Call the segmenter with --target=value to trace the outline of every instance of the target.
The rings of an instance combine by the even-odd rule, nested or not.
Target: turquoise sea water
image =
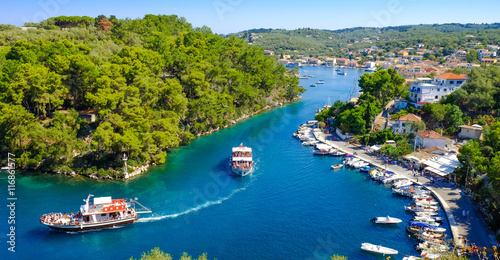
[[[332,101],[346,98],[355,80],[364,72],[349,69],[346,76],[335,75],[333,68],[308,67],[301,70],[317,77],[300,82],[308,90],[299,102],[261,114],[232,127],[198,139],[188,146],[177,149],[170,154],[166,164],[155,167],[140,177],[124,181],[99,181],[50,175],[34,176],[17,174],[16,193],[16,253],[8,252],[7,236],[2,236],[2,259],[72,259],[77,257],[88,257],[100,259],[126,259],[140,256],[142,252],[158,247],[178,258],[184,252],[197,256],[207,251],[209,258],[226,259],[327,259],[334,254],[346,255],[351,259],[383,259],[360,251],[361,242],[379,244],[399,250],[396,260],[408,254],[417,254],[413,247],[416,241],[403,230],[412,216],[402,209],[411,200],[392,195],[389,188],[372,181],[364,174],[354,170],[343,169],[332,171],[330,165],[342,162],[340,158],[312,156],[311,148],[304,147],[291,136],[299,124],[312,119],[316,109],[324,105],[330,96]],[[139,198],[139,202],[151,208],[154,214],[142,216],[139,223],[118,228],[78,233],[64,233],[50,230],[37,222],[43,213],[77,211],[89,193],[99,196],[112,196],[116,198]],[[231,148],[242,143],[253,148],[256,167],[251,175],[240,177],[231,176],[228,164]],[[369,221],[373,216],[387,216],[402,218],[404,222],[394,227],[377,226]],[[7,234],[10,226],[7,221],[9,210],[3,206],[0,215],[0,233]],[[7,205],[7,181],[1,179],[0,194]],[[313,89],[308,86],[322,78],[326,82]]]

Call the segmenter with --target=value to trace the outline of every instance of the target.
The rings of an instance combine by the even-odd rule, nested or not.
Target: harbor
[[[155,238],[158,247],[176,257],[185,252],[195,256],[207,252],[212,259],[279,259],[287,256],[298,259],[328,259],[335,254],[346,256],[350,259],[367,259],[372,256],[360,249],[362,243],[381,245],[399,251],[392,259],[401,259],[405,256],[420,254],[415,248],[416,239],[409,238],[404,226],[415,216],[404,211],[403,206],[410,204],[412,199],[394,195],[383,185],[376,185],[365,173],[359,174],[344,167],[332,171],[331,165],[342,164],[343,157],[318,156],[291,136],[300,124],[312,119],[318,107],[324,106],[328,96],[332,101],[346,99],[353,82],[365,71],[350,69],[345,76],[337,75],[332,68],[308,68],[317,78],[300,81],[304,86],[324,78],[324,84],[307,90],[299,102],[268,111],[217,132],[196,139],[189,146],[173,149],[164,165],[152,166],[142,175],[124,180],[103,182],[82,178],[70,178],[66,176],[25,174],[16,176],[16,190],[18,196],[17,220],[16,239],[24,242],[17,245],[16,257],[23,259],[48,259],[87,254],[99,255],[100,259],[125,259],[140,257],[141,253],[151,250],[151,237]],[[40,216],[49,212],[75,212],[75,204],[90,194],[120,198],[140,198],[140,202],[153,212],[142,216],[136,223],[94,231],[68,233],[51,230],[38,222]],[[232,149],[242,144],[252,149],[253,171],[244,177],[232,173],[230,162]],[[339,140],[331,142],[347,153],[357,152],[356,156],[384,166],[380,161]],[[381,225],[369,221],[375,216],[397,218],[403,222],[393,225]],[[444,212],[439,209],[438,215],[444,217],[442,227],[449,224]],[[461,215],[452,211],[456,224],[460,227]],[[468,240],[473,242],[476,230],[469,230]],[[388,170],[399,172],[395,165],[388,165]],[[6,219],[8,211],[1,211],[0,215]],[[319,133],[318,139],[330,137]],[[8,223],[0,223],[1,228],[6,228]],[[3,189],[0,195],[7,196]]]
[[[472,202],[471,198],[458,187],[445,181],[441,182],[437,182],[431,181],[430,176],[424,177],[419,172],[419,176],[415,177],[415,172],[399,164],[387,164],[385,161],[361,148],[339,138],[333,139],[331,134],[326,134],[322,131],[313,131],[314,137],[320,142],[331,146],[346,153],[353,153],[358,158],[376,167],[394,172],[399,175],[407,178],[413,180],[416,184],[423,185],[437,198],[444,210],[450,226],[454,244],[459,247],[464,247],[464,237],[476,244],[480,246],[490,246],[495,245],[493,234],[488,234],[488,228],[477,206]],[[462,212],[467,212],[465,216]]]

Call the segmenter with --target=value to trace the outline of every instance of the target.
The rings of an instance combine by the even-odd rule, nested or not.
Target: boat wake
[[[166,215],[149,217],[145,218],[141,218],[137,221],[140,222],[151,222],[165,219],[170,218],[174,218],[194,212],[198,211],[205,208],[215,205],[221,204],[222,202],[227,200],[229,199],[235,194],[246,189],[247,185],[245,187],[235,190],[230,194],[228,196],[215,201],[208,201],[202,204],[179,213],[172,214]]]

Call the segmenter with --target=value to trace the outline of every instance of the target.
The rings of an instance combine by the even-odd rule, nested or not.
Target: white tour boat
[[[368,243],[362,243],[361,248],[363,250],[375,253],[386,255],[394,255],[398,254],[398,251],[394,249],[388,248],[380,245],[376,245]]]
[[[372,219],[373,222],[379,224],[397,224],[402,222],[402,220],[397,218],[389,217],[391,216],[387,216],[385,217],[376,217]]]
[[[53,213],[45,214],[40,218],[40,222],[54,230],[73,231],[79,231],[106,228],[135,223],[139,218],[139,214],[147,213],[151,213],[151,210],[143,206],[135,200],[117,199],[113,199],[110,197],[94,197],[93,202],[90,201],[90,197],[95,196],[90,193],[86,200],[84,198],[85,204],[80,206],[80,211],[73,213]],[[142,207],[142,211],[137,211],[135,208],[136,203]]]
[[[252,148],[243,146],[243,144],[240,144],[240,146],[232,148],[231,166],[231,170],[236,174],[240,176],[244,176],[248,174],[252,171],[253,167],[252,150]]]

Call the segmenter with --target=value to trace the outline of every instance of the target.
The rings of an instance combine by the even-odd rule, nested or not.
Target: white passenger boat
[[[147,213],[151,213],[151,211],[137,202],[137,199],[133,200],[119,199],[113,199],[110,197],[95,197],[90,193],[85,201],[85,204],[80,206],[80,211],[73,213],[54,213],[44,214],[40,219],[41,223],[55,230],[72,231],[70,232],[77,231],[99,229],[135,223],[139,218],[139,214]],[[136,204],[141,206],[143,210],[136,210]],[[94,197],[93,202],[89,201],[91,197]]]
[[[240,176],[244,176],[248,174],[252,171],[253,167],[252,150],[250,147],[246,147],[241,144],[240,145],[240,146],[232,148],[231,164],[231,168],[232,172]]]
[[[389,217],[391,216],[387,216],[385,217],[376,217],[371,220],[373,222],[377,224],[397,224],[402,222],[402,220],[397,218]]]
[[[384,255],[394,255],[398,254],[398,252],[397,250],[386,247],[380,245],[376,245],[368,243],[362,243],[361,248],[363,250],[367,251]]]

